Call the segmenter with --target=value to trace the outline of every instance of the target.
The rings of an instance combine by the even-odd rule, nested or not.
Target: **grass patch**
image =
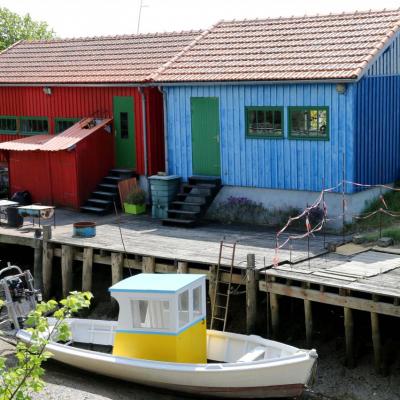
[[[378,213],[366,219],[359,219],[354,221],[354,226],[358,231],[362,231],[376,229],[380,227],[388,227],[400,221],[400,217],[394,217],[387,215],[383,213]],[[400,191],[389,191],[382,195],[389,211],[396,213],[400,213]],[[371,213],[380,209],[386,209],[380,197],[378,197],[367,205],[360,215],[361,216],[365,216]],[[395,229],[391,234],[397,235],[397,229]]]
[[[394,242],[395,244],[399,244],[400,242],[400,228],[392,227],[391,228],[387,228],[382,230],[382,237],[387,237],[391,238]],[[364,235],[366,241],[369,242],[374,242],[378,240],[380,238],[379,231],[373,231],[375,232],[371,232]]]

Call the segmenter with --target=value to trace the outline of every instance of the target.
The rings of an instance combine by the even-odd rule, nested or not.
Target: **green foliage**
[[[140,205],[145,204],[146,199],[146,195],[145,191],[139,188],[135,187],[128,194],[126,199],[126,203],[136,205]]]
[[[0,50],[3,50],[18,41],[23,39],[27,40],[40,39],[50,39],[54,37],[54,31],[50,28],[46,22],[39,22],[32,20],[29,14],[22,16],[12,12],[6,8],[0,8]]]
[[[51,353],[44,349],[51,339],[63,341],[67,341],[70,336],[70,330],[64,319],[83,308],[89,307],[92,294],[88,292],[72,292],[67,298],[59,302],[52,300],[38,304],[35,310],[30,313],[26,321],[27,329],[31,334],[31,341],[28,345],[20,341],[17,345],[15,354],[17,362],[15,367],[7,367],[5,358],[0,357],[0,400],[27,400],[31,399],[31,394],[42,390],[44,386],[42,378],[44,371],[41,365],[45,361],[51,357]],[[46,316],[51,312],[57,321],[54,326],[49,326]],[[0,300],[0,308],[5,304]]]

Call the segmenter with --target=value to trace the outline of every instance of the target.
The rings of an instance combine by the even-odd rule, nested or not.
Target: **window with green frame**
[[[80,118],[55,118],[55,133],[57,134],[62,132],[66,130],[72,126],[77,122],[80,121]]]
[[[329,111],[328,107],[289,107],[289,137],[293,139],[322,139],[326,140],[329,139]]]
[[[47,134],[48,132],[48,119],[43,117],[21,117],[20,120],[20,132],[23,134]]]
[[[283,123],[284,113],[282,107],[262,107],[259,106],[255,107],[245,107],[246,121],[246,136],[249,138],[276,138],[283,137]]]
[[[0,116],[0,133],[16,133],[17,131],[17,117],[13,116]]]

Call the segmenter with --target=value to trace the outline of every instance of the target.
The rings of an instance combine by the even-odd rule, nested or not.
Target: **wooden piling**
[[[209,288],[208,292],[210,300],[211,306],[211,310],[213,310],[214,306],[216,286],[217,278],[217,266],[212,264],[209,268]]]
[[[349,368],[353,368],[355,366],[354,349],[354,329],[353,312],[352,308],[344,307],[344,323],[345,331],[346,353],[346,364]]]
[[[382,349],[380,333],[379,318],[379,314],[375,312],[370,312],[371,326],[371,332],[374,354],[374,364],[376,373],[381,373],[383,369],[382,358]],[[379,301],[379,296],[373,294],[372,299],[375,303]]]
[[[123,264],[124,266],[123,258],[123,254],[121,253],[111,253],[111,260],[112,280],[112,285],[116,284],[117,283],[123,279]]]
[[[248,254],[247,257],[246,283],[246,324],[247,334],[251,334],[255,332],[257,316],[257,291],[258,283],[256,278],[255,263],[255,254]]]
[[[155,258],[153,257],[143,257],[143,272],[146,273],[154,273],[155,271]]]
[[[62,245],[61,250],[62,253],[61,258],[62,282],[62,293],[64,298],[67,297],[72,290],[73,282],[73,268],[72,270],[73,262],[73,247],[66,245]]]
[[[178,261],[177,268],[177,273],[181,273],[184,274],[188,273],[188,262]]]
[[[92,289],[92,280],[93,258],[93,248],[89,247],[88,248],[84,248],[83,255],[83,259],[82,280],[82,291],[91,291]]]
[[[311,347],[313,330],[313,326],[312,307],[312,302],[309,300],[305,299],[304,302],[304,309],[305,323],[306,339],[307,347]],[[310,289],[310,285],[311,284],[307,283],[302,286],[307,289]]]
[[[33,272],[34,278],[34,284],[35,288],[43,292],[43,244],[42,240],[39,239],[35,239],[34,252]]]
[[[311,347],[312,339],[313,328],[312,307],[312,302],[308,300],[304,300],[304,305],[305,323],[306,339],[307,347]]]
[[[43,228],[43,254],[42,258],[43,290],[43,295],[44,299],[48,299],[50,295],[51,290],[52,276],[53,260],[54,254],[54,248],[52,243],[48,243],[52,235],[51,226],[46,224]]]
[[[279,335],[279,304],[278,295],[274,294],[275,293],[271,293],[269,294],[270,300],[271,324],[273,338],[277,339]]]
[[[372,312],[370,313],[371,321],[371,325],[372,339],[374,354],[374,364],[376,372],[380,373],[382,369],[382,354],[381,341],[379,323],[379,314]]]

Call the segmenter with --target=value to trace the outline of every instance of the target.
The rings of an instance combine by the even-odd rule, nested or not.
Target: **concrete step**
[[[100,215],[104,215],[110,212],[106,209],[102,207],[83,206],[80,209],[81,212],[90,213]]]
[[[102,183],[101,182],[98,186],[99,189],[101,189],[101,191],[108,191],[108,192],[117,194],[118,188],[118,186],[114,184]]]
[[[196,221],[194,220],[190,220],[171,218],[167,218],[162,220],[162,224],[166,226],[174,226],[189,227],[193,227],[196,225]]]
[[[110,201],[111,201],[118,196],[117,195],[116,193],[112,193],[107,191],[94,191],[93,193],[92,191],[92,196],[96,197],[97,198],[101,198],[110,199]]]
[[[167,211],[169,214],[182,215],[190,217],[194,217],[194,218],[200,214],[200,212],[198,211],[191,211],[172,209],[168,209]]]

